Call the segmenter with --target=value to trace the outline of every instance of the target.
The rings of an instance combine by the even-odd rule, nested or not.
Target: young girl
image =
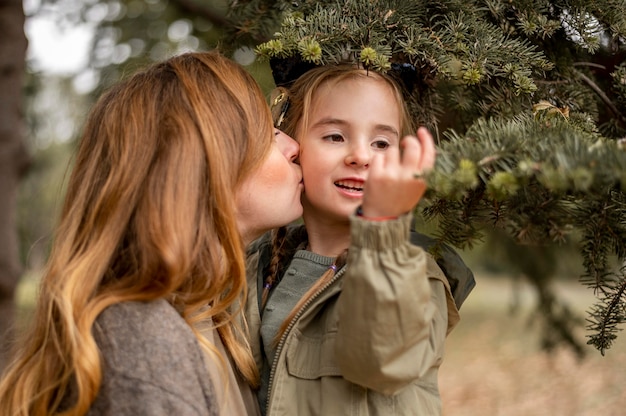
[[[184,54],[147,68],[113,87],[92,107],[77,153],[54,246],[41,285],[32,327],[16,346],[15,355],[0,384],[0,414],[8,416],[61,414],[68,415],[178,415],[257,414],[258,405],[249,386],[258,384],[258,372],[248,346],[229,310],[245,291],[244,245],[271,229],[288,223],[301,216],[301,169],[294,163],[299,147],[291,138],[273,129],[270,111],[257,84],[243,68],[214,52]]]
[[[473,276],[454,252],[446,251],[440,263],[447,269],[457,297],[456,305],[449,281],[439,265],[422,247],[430,243],[426,237],[410,231],[413,210],[423,195],[427,185],[419,176],[433,167],[435,156],[434,142],[427,130],[420,127],[416,137],[406,135],[411,128],[399,88],[391,79],[379,74],[349,67],[335,66],[313,69],[298,79],[289,92],[289,100],[282,127],[300,142],[300,159],[305,183],[303,225],[281,229],[273,243],[267,238],[258,240],[248,253],[249,284],[259,291],[250,291],[246,314],[251,329],[254,353],[262,371],[259,399],[263,413],[270,415],[436,415],[442,413],[438,387],[438,370],[443,358],[445,337],[459,320],[458,307],[473,285]]]

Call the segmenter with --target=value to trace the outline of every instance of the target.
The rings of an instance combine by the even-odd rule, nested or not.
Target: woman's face
[[[301,194],[303,188],[301,167],[295,163],[299,153],[298,143],[280,130],[276,130],[271,149],[267,157],[260,167],[245,180],[236,192],[237,216],[239,227],[244,243],[248,244],[268,230],[285,225],[297,219],[302,215]]]

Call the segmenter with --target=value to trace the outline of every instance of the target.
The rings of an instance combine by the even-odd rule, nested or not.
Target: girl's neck
[[[350,244],[350,224],[348,220],[344,222],[321,220],[319,218],[308,216],[305,214],[303,218],[307,230],[308,240],[307,250],[314,252],[314,253],[329,257],[336,257],[348,248]]]

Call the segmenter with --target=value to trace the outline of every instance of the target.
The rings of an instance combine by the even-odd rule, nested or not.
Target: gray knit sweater
[[[149,302],[127,302],[110,306],[97,318],[94,332],[103,360],[103,378],[100,391],[88,414],[125,416],[136,415],[218,415],[218,406],[200,345],[189,327],[173,307],[164,300]]]

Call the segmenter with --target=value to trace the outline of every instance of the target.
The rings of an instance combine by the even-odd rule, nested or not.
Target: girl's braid
[[[274,231],[272,241],[271,260],[264,281],[261,302],[261,311],[264,308],[266,303],[271,289],[275,284],[280,275],[281,269],[281,262],[286,257],[285,248],[285,243],[287,239],[287,227],[283,226]]]

